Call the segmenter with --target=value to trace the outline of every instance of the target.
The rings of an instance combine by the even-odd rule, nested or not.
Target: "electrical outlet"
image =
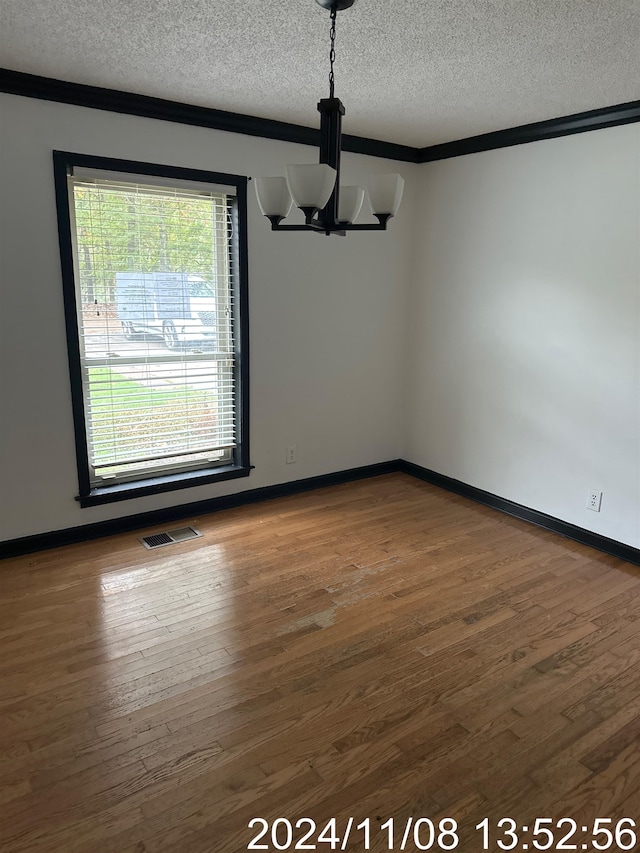
[[[297,446],[293,445],[286,448],[286,464],[292,464],[296,462]]]
[[[600,512],[601,507],[602,495],[602,491],[598,490],[590,490],[588,494],[587,503],[587,508],[591,510],[596,512]]]

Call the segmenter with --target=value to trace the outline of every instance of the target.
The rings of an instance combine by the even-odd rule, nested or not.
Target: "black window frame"
[[[54,150],[53,154],[55,190],[69,368],[79,489],[76,499],[83,508],[249,476],[251,469],[249,451],[249,342],[248,287],[247,177],[217,172]],[[156,475],[129,482],[96,487],[91,486],[84,403],[79,328],[78,320],[68,177],[73,174],[74,167],[222,185],[235,188],[234,221],[235,239],[230,242],[233,297],[239,315],[232,319],[234,347],[234,381],[236,389],[237,441],[230,464],[184,472]]]

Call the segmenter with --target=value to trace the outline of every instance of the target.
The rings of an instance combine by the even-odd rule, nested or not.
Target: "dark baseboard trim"
[[[479,503],[535,525],[633,564],[640,565],[640,550],[569,523],[415,464],[399,459],[242,492],[101,522],[0,542],[0,559],[23,555],[61,546],[80,543],[103,537],[176,521],[202,514],[233,508],[322,488],[396,472],[401,472]]]
[[[606,128],[640,121],[640,100],[627,103],[589,111],[489,133],[428,147],[421,149],[419,162],[424,163],[475,153]]]
[[[640,549],[619,542],[541,512],[516,503],[465,483],[401,459],[399,466],[400,471],[472,500],[576,541],[633,564],[640,565]]]
[[[119,518],[31,536],[0,542],[0,559],[23,555],[56,547],[84,542],[102,537],[175,521],[198,515],[292,495],[320,488],[337,485],[399,471],[401,460],[392,461],[326,474],[286,483],[249,490],[230,495],[218,497]]]
[[[182,103],[160,98],[64,81],[0,68],[0,92],[102,110],[202,127],[318,147],[320,139],[319,129],[216,109]],[[410,146],[350,135],[342,135],[342,151],[413,163],[420,162],[421,150]]]

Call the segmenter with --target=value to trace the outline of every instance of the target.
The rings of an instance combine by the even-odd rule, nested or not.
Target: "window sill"
[[[253,466],[245,467],[234,465],[227,465],[214,468],[185,473],[174,474],[152,477],[144,480],[114,485],[107,485],[91,489],[87,495],[79,495],[76,499],[83,508],[158,494],[165,492],[204,485],[249,476]]]

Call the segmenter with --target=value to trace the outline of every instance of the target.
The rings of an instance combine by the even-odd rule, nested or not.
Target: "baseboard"
[[[194,516],[292,495],[316,489],[350,482],[396,472],[401,472],[543,528],[633,564],[640,565],[640,550],[483,490],[410,462],[400,459],[255,489],[116,519],[0,542],[0,559],[27,554],[65,545],[74,544],[102,537],[175,521]]]
[[[558,533],[570,539],[636,565],[640,565],[640,549],[619,542],[544,513],[527,507],[418,465],[401,460],[398,470],[437,486],[553,532]]]
[[[175,521],[202,514],[232,508],[321,488],[399,471],[401,460],[385,462],[245,491],[230,495],[213,498],[119,518],[0,542],[0,559],[22,555],[61,546],[88,541],[102,537]]]

